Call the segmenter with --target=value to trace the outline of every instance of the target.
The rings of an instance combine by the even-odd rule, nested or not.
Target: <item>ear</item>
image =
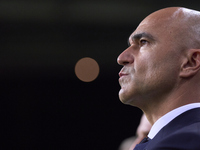
[[[200,70],[200,49],[190,49],[187,51],[187,55],[186,58],[181,67],[180,77],[185,78],[193,76]]]

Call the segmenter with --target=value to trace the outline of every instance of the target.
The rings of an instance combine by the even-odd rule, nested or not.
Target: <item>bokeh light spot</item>
[[[81,59],[76,63],[75,68],[75,73],[76,75],[81,81],[86,82],[90,82],[96,79],[99,74],[99,69],[100,71],[98,63],[93,59],[88,57],[86,57]]]

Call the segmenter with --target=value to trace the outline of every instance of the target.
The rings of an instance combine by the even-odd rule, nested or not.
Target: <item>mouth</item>
[[[119,83],[120,83],[124,81],[123,77],[124,79],[127,75],[128,77],[128,74],[123,72],[120,72],[119,75]]]
[[[128,75],[127,73],[120,72],[119,75],[120,78]]]

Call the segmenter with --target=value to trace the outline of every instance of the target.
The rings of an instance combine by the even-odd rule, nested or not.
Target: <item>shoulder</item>
[[[183,150],[181,149],[188,150],[199,150],[200,148],[200,123],[196,123],[191,125],[190,125],[186,127],[180,129],[164,137],[158,141],[154,145],[151,149],[156,150]],[[153,143],[153,140],[152,141]]]

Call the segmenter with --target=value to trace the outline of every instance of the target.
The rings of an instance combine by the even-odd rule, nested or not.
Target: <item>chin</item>
[[[125,93],[122,93],[121,89],[119,93],[119,98],[122,103],[125,104],[129,105],[131,101]]]
[[[141,102],[139,98],[136,98],[136,96],[131,95],[124,92],[122,91],[124,90],[120,90],[119,94],[119,98],[122,103],[124,104],[133,106],[138,107],[138,104],[139,106]]]
[[[123,104],[128,105],[135,106],[131,100],[123,99],[120,98],[120,100]]]

